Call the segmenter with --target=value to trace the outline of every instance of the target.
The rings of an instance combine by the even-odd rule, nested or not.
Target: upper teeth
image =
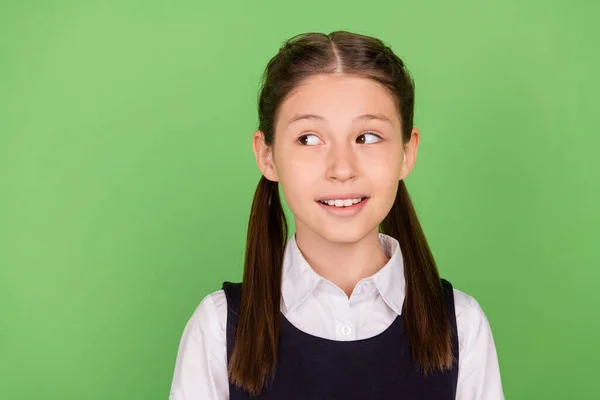
[[[331,205],[329,206],[343,207],[352,206],[350,205],[356,204],[363,200],[365,198],[356,198],[352,199],[344,199],[320,200],[321,203]]]

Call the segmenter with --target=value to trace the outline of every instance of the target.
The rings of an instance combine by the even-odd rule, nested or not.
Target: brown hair
[[[288,230],[279,195],[278,184],[262,176],[253,199],[249,221],[240,310],[235,342],[229,365],[229,378],[232,383],[251,394],[259,394],[266,383],[275,376],[279,335],[282,265]],[[290,38],[269,62],[262,77],[262,88],[258,99],[259,129],[264,133],[266,145],[272,146],[275,138],[274,129],[280,107],[286,98],[304,79],[315,74],[340,73],[353,74],[372,79],[384,86],[394,98],[401,120],[403,143],[408,142],[413,126],[414,100],[414,83],[400,58],[379,39],[345,31],[335,31],[328,35],[321,33],[306,33]],[[451,343],[451,328],[445,311],[442,284],[432,255],[403,181],[400,181],[395,201],[389,213],[380,225],[380,232],[390,235],[399,241],[403,257],[406,286],[406,295],[402,310],[413,359],[424,374],[450,369],[453,362]]]

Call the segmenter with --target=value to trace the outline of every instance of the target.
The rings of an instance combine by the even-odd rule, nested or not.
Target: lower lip
[[[365,205],[369,199],[368,197],[360,202],[347,207],[339,207],[326,205],[318,201],[317,200],[318,205],[322,207],[326,211],[332,215],[340,217],[350,217],[356,215]]]

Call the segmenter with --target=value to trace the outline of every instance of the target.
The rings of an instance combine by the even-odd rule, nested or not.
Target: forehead
[[[291,92],[281,105],[277,125],[279,129],[285,129],[290,121],[297,115],[308,114],[313,114],[321,116],[327,121],[345,123],[352,120],[357,116],[367,114],[382,115],[391,120],[394,127],[399,129],[400,123],[395,103],[391,94],[384,87],[374,80],[358,76],[345,74],[319,74],[308,78]]]

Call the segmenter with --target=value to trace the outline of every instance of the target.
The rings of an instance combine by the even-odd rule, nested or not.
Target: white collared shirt
[[[380,334],[400,315],[405,294],[404,289],[405,285],[401,250],[398,241],[390,236],[379,233],[380,244],[390,259],[377,273],[359,281],[349,299],[342,289],[316,273],[307,262],[297,246],[294,234],[288,241],[284,254],[281,311],[291,323],[304,332],[327,339],[346,341],[365,339]],[[205,296],[186,325],[179,346],[171,389],[170,400],[223,400],[229,398],[226,345],[227,302],[223,289]],[[489,322],[477,301],[472,297],[454,288],[455,309],[459,343],[459,364],[456,400],[504,400],[497,354]]]

